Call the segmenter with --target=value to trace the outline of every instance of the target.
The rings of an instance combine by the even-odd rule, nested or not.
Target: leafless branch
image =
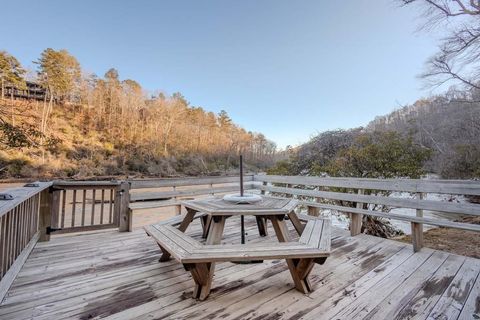
[[[400,2],[404,5],[418,4],[423,8],[424,28],[440,26],[446,28],[447,36],[442,39],[439,45],[439,52],[430,58],[426,63],[427,69],[421,76],[427,80],[431,87],[436,87],[450,81],[460,84],[464,87],[471,88],[480,89],[480,25],[478,17],[480,17],[480,0],[403,0]],[[457,23],[441,24],[445,19]]]

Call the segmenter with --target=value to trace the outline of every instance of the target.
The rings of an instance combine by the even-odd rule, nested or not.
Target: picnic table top
[[[254,215],[284,215],[290,213],[298,204],[298,200],[273,197],[262,196],[262,200],[252,204],[237,204],[225,201],[222,197],[212,197],[204,199],[181,201],[182,205],[191,210],[201,212],[214,216]]]

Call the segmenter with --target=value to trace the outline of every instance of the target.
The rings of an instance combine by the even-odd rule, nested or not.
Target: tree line
[[[274,168],[270,169],[270,173],[298,175],[324,175],[346,177],[389,178],[419,178],[423,175],[431,173],[450,179],[467,179],[480,178],[480,90],[473,88],[468,89],[451,89],[446,93],[418,100],[413,104],[402,107],[384,116],[377,117],[364,127],[342,130],[325,131],[315,136],[309,141],[295,148],[289,148]]]
[[[0,107],[0,141],[3,150],[0,154],[0,175],[7,176],[40,174],[63,175],[108,175],[134,173],[154,175],[204,174],[225,172],[237,166],[238,154],[243,154],[247,164],[252,169],[265,168],[273,163],[276,153],[276,145],[262,134],[248,131],[234,123],[225,110],[216,114],[198,106],[192,106],[181,93],[149,95],[136,80],[121,78],[118,71],[112,68],[101,77],[85,72],[76,58],[67,51],[48,48],[43,51],[35,63],[36,71],[32,81],[39,83],[47,92],[44,101],[16,101],[4,95],[6,85],[23,88],[27,79],[26,71],[15,57],[4,51],[0,51],[1,102]]]

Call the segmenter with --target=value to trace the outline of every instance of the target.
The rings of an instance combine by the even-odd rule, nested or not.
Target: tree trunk
[[[15,126],[15,117],[14,100],[13,87],[12,85],[11,98],[11,114],[12,122],[12,126]]]

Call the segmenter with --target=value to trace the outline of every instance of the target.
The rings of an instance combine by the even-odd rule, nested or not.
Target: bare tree
[[[448,35],[440,40],[439,51],[427,60],[425,72],[420,76],[427,80],[427,84],[434,86],[438,86],[451,81],[467,88],[473,88],[480,89],[480,0],[400,0],[403,5],[419,5],[422,9],[422,17],[424,21],[421,29],[431,30],[435,28],[445,28]]]

